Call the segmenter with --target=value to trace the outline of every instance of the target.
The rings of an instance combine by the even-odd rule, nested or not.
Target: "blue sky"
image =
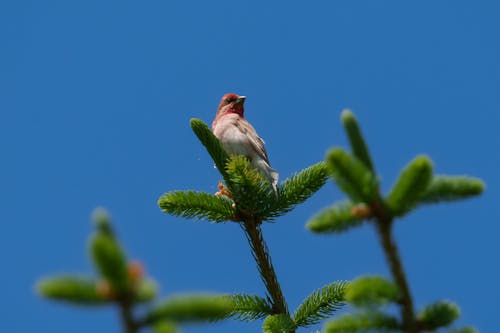
[[[242,231],[235,224],[212,224],[179,219],[161,214],[155,203],[162,193],[176,189],[196,189],[215,193],[219,175],[188,125],[192,116],[211,123],[220,97],[227,91],[247,95],[246,115],[266,142],[271,162],[283,178],[324,158],[327,148],[347,145],[339,119],[342,108],[352,108],[360,121],[386,191],[402,168],[415,154],[426,153],[434,160],[436,173],[467,174],[483,178],[488,186],[484,195],[474,200],[418,210],[396,224],[395,231],[417,307],[442,298],[456,301],[464,312],[459,324],[473,324],[483,332],[496,332],[500,293],[499,191],[498,124],[500,120],[500,4],[495,1],[317,1],[310,3],[295,1],[53,1],[1,1],[0,6],[0,145],[2,153],[0,205],[2,229],[0,244],[2,299],[0,303],[3,330],[11,332],[120,332],[113,309],[89,310],[69,307],[39,299],[32,291],[37,278],[59,272],[91,272],[92,268],[85,250],[90,229],[89,214],[98,205],[109,209],[130,257],[140,259],[162,287],[162,295],[185,291],[243,292],[265,294]],[[284,293],[292,309],[313,290],[335,280],[350,279],[365,273],[389,274],[373,230],[369,225],[340,236],[315,236],[304,229],[307,219],[324,206],[344,197],[331,182],[307,202],[273,224],[263,228]],[[257,332],[261,323],[226,322],[218,325],[185,327],[184,332]]]

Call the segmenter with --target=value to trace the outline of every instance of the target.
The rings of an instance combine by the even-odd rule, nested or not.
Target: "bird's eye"
[[[227,105],[228,104],[234,101],[236,99],[232,98],[227,98],[226,101]]]

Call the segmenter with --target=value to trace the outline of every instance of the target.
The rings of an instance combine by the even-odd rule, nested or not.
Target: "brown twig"
[[[402,263],[397,246],[393,238],[392,232],[393,218],[388,214],[386,209],[380,202],[371,207],[374,214],[376,227],[379,237],[381,243],[394,280],[401,292],[402,298],[400,303],[401,313],[403,324],[403,328],[406,333],[415,333],[419,332],[415,318],[414,311],[413,301]]]
[[[131,297],[122,297],[122,298],[118,300],[118,303],[120,311],[120,315],[122,320],[123,325],[124,333],[139,333],[139,324],[135,320],[133,316],[132,310],[132,306]]]
[[[260,274],[270,297],[273,303],[273,309],[276,314],[289,314],[288,308],[271,261],[270,255],[265,242],[263,238],[260,226],[260,222],[255,220],[254,218],[248,217],[241,223],[251,247],[253,255],[257,263]]]

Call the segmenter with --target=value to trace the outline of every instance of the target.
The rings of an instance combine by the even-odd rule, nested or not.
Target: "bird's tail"
[[[275,193],[277,194],[277,186],[279,177],[279,173],[274,169],[263,159],[254,159],[253,162],[254,166],[258,169],[267,177],[271,184]]]

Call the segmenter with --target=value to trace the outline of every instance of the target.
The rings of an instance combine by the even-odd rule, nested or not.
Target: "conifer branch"
[[[392,226],[393,220],[384,210],[379,208],[375,210],[375,215],[377,219],[376,228],[392,275],[401,293],[401,311],[402,323],[405,333],[416,333],[418,332],[415,320],[413,300],[411,294],[397,246],[393,239],[392,232]]]
[[[108,215],[101,209],[97,209],[93,215],[96,231],[90,240],[89,249],[98,272],[100,273],[98,278],[84,278],[76,276],[61,276],[42,279],[37,283],[36,290],[42,296],[47,298],[79,305],[114,305],[118,310],[124,333],[137,333],[144,328],[150,329],[156,333],[175,333],[176,329],[174,323],[212,321],[227,318],[234,314],[235,302],[227,295],[194,295],[171,297],[164,302],[152,307],[143,317],[136,317],[134,313],[134,307],[140,303],[150,302],[156,297],[157,287],[154,280],[144,277],[144,270],[139,261],[128,261],[120,244],[113,231]]]
[[[263,299],[252,297],[246,295],[234,296],[232,300],[235,306],[233,314],[241,319],[248,320],[259,318],[265,315],[272,314],[270,321],[276,323],[280,323],[282,318],[286,318],[290,322],[291,318],[266,245],[260,228],[261,222],[271,220],[288,212],[308,198],[323,186],[328,177],[328,171],[326,163],[322,162],[305,169],[281,183],[275,191],[270,183],[259,170],[253,168],[247,158],[243,156],[229,156],[224,150],[220,142],[212,133],[206,124],[197,119],[191,119],[191,127],[209,153],[224,179],[227,188],[222,188],[221,192],[226,193],[231,199],[214,199],[211,195],[191,192],[173,192],[165,194],[158,202],[163,211],[171,214],[186,217],[208,218],[216,221],[229,219],[239,222],[244,230],[249,243],[260,274],[266,288],[270,304]],[[285,333],[293,333],[296,328],[292,328]]]
[[[444,327],[449,325],[460,316],[460,310],[457,305],[451,302],[447,301],[439,301],[425,307],[418,316],[417,321],[418,326],[420,331],[433,331],[441,327]]]
[[[348,200],[336,203],[331,206],[324,209],[312,217],[306,224],[306,228],[315,233],[341,233],[359,225],[363,222],[364,218],[357,215],[353,214],[353,209],[356,209],[356,204]]]
[[[160,321],[153,326],[153,333],[175,333],[177,332],[177,328],[175,324],[171,322],[167,321]]]
[[[383,332],[392,332],[401,330],[401,326],[397,319],[391,316],[375,311],[370,311],[366,312],[362,312],[354,314],[347,314],[337,318],[327,323],[324,329],[324,333],[351,333],[372,332],[376,331]]]
[[[213,160],[217,168],[222,175],[224,179],[227,183],[227,175],[225,167],[229,159],[229,155],[227,153],[224,149],[219,139],[214,135],[210,129],[202,120],[194,118],[190,120],[190,124],[192,129],[198,138],[205,147],[209,154]]]
[[[96,268],[109,284],[113,290],[118,293],[126,293],[130,288],[130,283],[127,270],[127,260],[121,246],[113,234],[109,232],[101,227],[98,227],[97,232],[90,238],[90,252]],[[112,229],[108,227],[110,231]]]
[[[36,286],[36,291],[41,295],[47,298],[67,302],[78,305],[100,305],[105,304],[109,301],[103,297],[97,291],[98,282],[95,279],[89,278],[70,276],[60,276],[58,277],[52,277],[43,279],[38,282]]]
[[[449,333],[478,333],[478,330],[473,327],[469,326],[464,326],[466,327],[452,329]]]
[[[345,290],[348,284],[344,281],[335,282],[315,291],[305,299],[302,303],[296,310],[293,317],[295,324],[300,327],[304,327],[316,324],[321,320],[327,317],[344,305],[344,296]]]
[[[139,325],[133,317],[131,295],[126,297],[122,297],[119,301],[120,316],[121,316],[124,329],[124,333],[138,333],[139,329]]]
[[[328,179],[328,172],[326,163],[320,162],[316,164],[304,169],[282,182],[278,187],[278,194],[276,200],[272,201],[268,211],[263,214],[263,220],[272,220],[289,212],[299,204],[305,201],[320,189],[325,184]]]
[[[276,200],[276,196],[270,182],[256,169],[251,167],[249,160],[245,156],[237,155],[231,157],[226,167],[228,178],[227,185],[236,204],[236,207],[246,215],[251,215],[261,217],[268,208]]]
[[[368,148],[362,135],[361,130],[355,117],[352,111],[346,108],[341,114],[341,118],[342,122],[347,134],[354,156],[362,162],[363,162],[368,169],[375,173],[374,168],[370,154]]]
[[[397,286],[392,282],[380,276],[363,276],[351,282],[346,291],[345,298],[350,303],[357,306],[383,305],[392,302],[399,303],[401,299],[401,294]]]
[[[272,315],[267,317],[263,324],[263,333],[288,333],[295,332],[296,326],[294,322],[288,315],[284,314],[278,314]]]
[[[232,315],[234,308],[234,304],[232,300],[225,295],[212,295],[194,294],[192,295],[185,295],[171,296],[166,299],[155,306],[149,311],[143,319],[139,321],[141,326],[151,325],[165,320],[178,323],[193,322],[202,322],[206,321],[211,322],[221,320]]]
[[[414,159],[404,168],[395,184],[386,199],[387,206],[393,216],[401,216],[415,207],[417,203],[427,189],[432,179],[432,162],[427,156],[419,156]]]
[[[380,278],[369,277],[353,282],[345,297],[352,303],[359,306],[380,305],[395,301],[400,307],[402,323],[400,328],[406,333],[417,333],[433,325],[422,326],[425,317],[434,323],[433,319],[447,317],[439,311],[447,312],[452,319],[454,313],[451,307],[444,306],[430,307],[417,319],[415,315],[413,301],[396,243],[393,238],[392,230],[394,218],[402,216],[421,204],[458,200],[480,194],[485,187],[481,180],[465,177],[433,176],[432,160],[425,156],[418,156],[405,167],[385,200],[381,197],[378,181],[374,172],[374,167],[357,121],[351,111],[345,110],[342,114],[342,119],[354,156],[337,147],[327,153],[327,161],[330,174],[337,185],[352,199],[345,203],[338,203],[314,216],[307,224],[307,228],[314,232],[340,232],[360,224],[365,219],[373,220],[395,284]],[[358,330],[359,322],[349,317],[345,317],[348,325],[330,326],[327,332],[353,332]],[[377,325],[365,328],[379,328]]]
[[[187,191],[174,191],[164,194],[158,201],[158,205],[162,210],[163,212],[186,218],[207,219],[216,222],[223,222],[231,219],[235,216],[236,211],[232,205],[232,201],[228,198],[224,196],[216,196],[205,192]]]
[[[254,295],[240,294],[234,294],[229,296],[234,303],[233,316],[241,320],[250,321],[266,317],[268,315],[272,315],[274,312],[271,304],[265,299]]]
[[[378,182],[372,171],[362,162],[355,157],[351,155],[341,148],[333,148],[327,155],[327,160],[330,173],[332,177],[341,190],[345,192],[351,199],[354,203],[363,202],[373,202],[378,196]]]
[[[257,263],[259,272],[272,302],[273,313],[278,314],[289,315],[288,308],[279,283],[273,266],[271,260],[267,246],[263,238],[260,226],[260,221],[257,221],[251,218],[249,218],[241,224],[244,230],[252,250],[252,253]]]
[[[96,207],[93,211],[91,215],[91,220],[92,220],[97,232],[108,235],[111,237],[115,237],[115,235],[113,229],[111,225],[111,218],[107,210],[101,207]]]
[[[393,277],[398,288],[401,293],[401,313],[403,330],[407,333],[417,333],[417,329],[414,314],[413,301],[398,250],[397,246],[392,237],[392,229],[394,214],[398,209],[402,211],[416,202],[415,198],[419,199],[422,193],[427,187],[432,176],[432,166],[429,159],[423,157],[417,158],[407,166],[396,183],[388,200],[395,212],[391,211],[386,202],[381,199],[379,191],[379,185],[375,175],[369,168],[356,158],[352,157],[341,149],[337,148],[330,151],[327,157],[332,170],[332,176],[336,182],[351,198],[354,202],[358,200],[368,205],[374,218],[377,231],[388,263]],[[351,123],[350,127],[344,125],[351,143],[351,147],[357,157],[362,160],[369,159],[368,150],[354,117],[347,114],[343,117],[344,123]],[[418,193],[411,193],[414,189]],[[425,184],[420,185],[419,180]]]
[[[430,184],[420,199],[420,203],[426,204],[461,200],[481,194],[484,191],[485,185],[480,179],[466,176],[457,176],[435,175]]]
[[[135,287],[134,293],[134,297],[133,299],[134,303],[142,303],[152,301],[157,295],[158,291],[158,287],[155,281],[151,279],[144,279],[140,280]]]

